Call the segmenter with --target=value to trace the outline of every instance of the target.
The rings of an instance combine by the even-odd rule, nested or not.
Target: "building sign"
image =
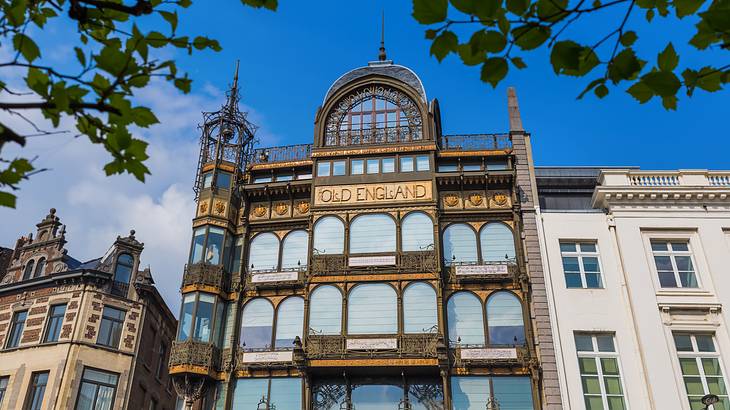
[[[396,255],[391,255],[389,256],[376,256],[354,257],[349,257],[348,262],[349,267],[356,267],[379,266],[390,266],[396,264]]]
[[[508,274],[508,265],[504,264],[490,264],[486,265],[456,265],[455,275],[497,275]]]
[[[245,363],[253,363],[262,362],[266,363],[277,362],[289,362],[293,360],[293,351],[274,351],[272,352],[244,352],[242,361]]]
[[[315,205],[326,206],[331,205],[374,204],[400,202],[425,201],[432,201],[432,186],[431,181],[415,181],[417,182],[383,183],[354,185],[322,186],[315,187]]]
[[[298,272],[294,271],[290,272],[281,272],[267,273],[253,274],[251,278],[251,282],[254,283],[282,282],[287,281],[294,281],[298,280]]]
[[[460,349],[460,358],[466,360],[494,360],[517,359],[517,352],[515,348],[476,348],[472,349]]]
[[[346,339],[346,350],[378,350],[397,349],[397,338],[369,338],[367,339]]]

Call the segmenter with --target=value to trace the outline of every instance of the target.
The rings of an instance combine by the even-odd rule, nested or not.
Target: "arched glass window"
[[[350,228],[350,254],[364,253],[391,252],[396,252],[396,226],[393,218],[385,214],[367,214],[356,217],[352,222]]]
[[[279,350],[282,349],[293,349],[293,342],[297,336],[301,339],[302,335],[304,312],[304,302],[302,297],[289,297],[282,302],[277,311],[277,320],[275,336],[275,348]]]
[[[342,254],[344,249],[344,226],[342,222],[339,218],[332,216],[320,218],[315,224],[314,227],[313,253],[318,254]]]
[[[328,285],[324,285],[316,288],[312,293],[310,297],[309,310],[309,326],[312,332],[316,334],[332,335],[341,334],[342,304],[342,293],[334,286]]]
[[[403,220],[401,224],[402,236],[402,251],[420,251],[428,249],[433,249],[434,241],[433,222],[429,216],[421,212],[414,212],[407,215]]]
[[[218,341],[211,338],[214,331],[214,324],[216,320],[222,320],[221,315],[215,316],[216,296],[206,293],[189,293],[184,296],[183,301],[180,324],[178,332],[178,340],[183,341],[187,340],[191,338],[196,341],[205,343]]]
[[[281,268],[284,270],[289,269],[293,269],[306,266],[308,262],[308,235],[306,231],[302,230],[297,230],[288,233],[284,239],[282,249],[282,255]]]
[[[34,277],[39,277],[43,275],[43,272],[45,268],[46,263],[46,259],[44,258],[40,258],[42,259],[39,259],[38,263],[35,269]]]
[[[523,345],[525,342],[525,337],[522,306],[520,301],[513,293],[502,291],[493,293],[488,299],[486,308],[489,336],[489,343],[492,345]]]
[[[404,329],[404,333],[430,333],[436,331],[438,321],[437,317],[436,294],[432,286],[421,282],[416,282],[407,286],[404,292],[403,297]]]
[[[23,280],[29,279],[32,278],[33,273],[34,271],[34,267],[35,263],[33,259],[26,264],[26,265],[23,276]]]
[[[395,290],[390,285],[384,284],[362,284],[354,287],[350,292],[348,298],[348,324],[347,328],[349,334],[396,334],[398,329],[397,318],[397,298]]]
[[[271,349],[272,337],[274,310],[270,302],[263,298],[256,298],[247,303],[244,308],[242,317],[241,344],[248,350],[255,350]]]
[[[251,243],[249,253],[249,259],[248,261],[249,267],[252,271],[273,270],[277,270],[279,262],[279,239],[274,233],[266,232],[255,236]]]
[[[455,345],[459,340],[461,344],[475,344],[479,345],[485,343],[482,305],[477,296],[469,292],[457,292],[450,297],[447,304],[448,335],[450,345]]]
[[[123,253],[118,256],[115,268],[114,275],[114,281],[116,282],[129,283],[131,277],[133,266],[134,260],[132,256],[126,253]]]
[[[452,224],[446,228],[443,234],[443,247],[444,263],[448,265],[455,262],[474,263],[478,262],[477,244],[475,231],[469,225],[465,224]]]
[[[480,240],[482,259],[486,262],[495,262],[506,261],[515,259],[515,253],[514,238],[512,230],[506,225],[502,223],[488,223],[481,229],[480,236]]]

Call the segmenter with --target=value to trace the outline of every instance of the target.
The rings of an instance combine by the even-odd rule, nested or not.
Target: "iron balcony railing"
[[[466,151],[487,150],[507,150],[512,148],[512,141],[509,134],[465,134],[461,135],[442,135],[440,143],[440,150]]]
[[[128,283],[119,281],[112,281],[111,286],[111,293],[114,295],[127,298],[128,294],[130,285]]]
[[[435,332],[431,333],[388,335],[349,336],[337,335],[323,335],[310,332],[307,337],[304,349],[306,357],[310,359],[325,359],[370,358],[436,358],[438,354],[439,334]],[[348,349],[348,339],[361,341],[368,340],[378,341],[391,340],[395,342],[392,348],[372,347],[353,348],[351,344]]]
[[[424,251],[392,252],[387,253],[339,255],[316,254],[312,256],[311,269],[311,275],[340,275],[344,273],[357,272],[392,271],[416,273],[423,273],[436,272],[440,269],[436,253],[433,249]],[[362,258],[366,259],[371,257],[376,258],[382,257],[387,258],[392,258],[393,264],[371,265],[358,265],[351,263],[353,260]]]
[[[231,276],[222,265],[213,265],[205,263],[196,263],[194,264],[186,264],[184,270],[182,285],[182,287],[193,285],[197,285],[210,286],[224,291],[228,291],[232,290],[233,285],[230,280]]]
[[[417,142],[423,141],[422,125],[406,125],[404,126],[381,127],[375,128],[329,131],[325,135],[325,146],[373,145],[374,144],[391,144]]]
[[[204,369],[207,372],[220,370],[220,361],[221,353],[220,349],[212,344],[191,340],[185,341],[174,341],[171,350],[169,362],[169,367],[182,366],[192,366]]]
[[[298,145],[293,145],[273,147],[255,149],[252,162],[254,165],[259,164],[301,161],[311,159],[312,144],[296,144]]]

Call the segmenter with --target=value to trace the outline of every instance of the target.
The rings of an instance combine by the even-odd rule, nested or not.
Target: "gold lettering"
[[[425,198],[426,196],[426,190],[427,192],[426,186],[422,185],[418,184],[420,185],[415,185],[416,193],[415,197],[418,198]]]
[[[321,201],[326,203],[332,201],[332,197],[333,193],[331,190],[327,189],[323,189],[320,194],[320,197]]]
[[[376,203],[400,201],[429,200],[432,196],[431,189],[429,182],[424,182],[367,184],[359,185],[329,186],[317,187],[315,193],[316,202],[322,205],[327,205],[361,203]]]

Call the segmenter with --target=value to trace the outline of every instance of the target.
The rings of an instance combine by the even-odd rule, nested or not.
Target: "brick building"
[[[128,237],[117,237],[104,256],[83,263],[68,255],[66,249],[66,230],[53,210],[38,224],[36,232],[20,238],[7,258],[0,285],[0,410],[21,409],[34,410],[57,409],[100,410],[123,409],[173,409],[174,395],[167,373],[167,357],[177,322],[157,292],[149,269],[139,269],[143,244],[136,239],[132,230]],[[6,252],[0,251],[0,263]]]

